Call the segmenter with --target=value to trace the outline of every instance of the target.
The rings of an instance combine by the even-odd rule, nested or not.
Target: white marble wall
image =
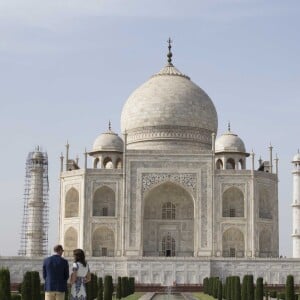
[[[124,258],[107,258],[89,259],[90,270],[99,276],[112,275],[115,281],[118,276],[134,276],[137,283],[143,283],[147,284],[154,283],[165,285],[171,285],[176,281],[177,284],[193,284],[202,283],[203,278],[210,276],[218,276],[224,280],[226,276],[237,275],[241,277],[247,274],[253,274],[255,279],[262,276],[267,284],[284,284],[288,275],[293,273],[296,285],[300,283],[300,259],[229,259],[217,258],[213,259],[207,258],[163,258],[159,257],[153,258],[135,258],[130,259]],[[24,257],[0,257],[0,267],[6,267],[10,269],[12,283],[22,282],[24,272],[33,270],[39,271],[41,275],[43,259],[41,258],[32,259]],[[70,258],[69,262],[72,262]]]

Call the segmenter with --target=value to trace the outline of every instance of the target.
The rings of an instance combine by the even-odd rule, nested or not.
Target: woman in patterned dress
[[[85,259],[85,255],[83,250],[81,249],[75,249],[73,252],[74,258],[73,269],[72,267],[73,273],[72,271],[70,282],[71,280],[71,295],[70,299],[73,300],[85,300],[87,299],[86,292],[86,283],[91,280],[91,276],[90,274],[89,267]]]

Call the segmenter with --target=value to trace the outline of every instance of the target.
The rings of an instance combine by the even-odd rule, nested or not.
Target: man
[[[66,259],[62,258],[62,255],[64,251],[62,245],[55,245],[54,250],[55,254],[45,259],[43,265],[43,277],[45,281],[45,300],[64,300],[65,294],[67,290],[67,281],[69,277],[69,267],[68,263]]]

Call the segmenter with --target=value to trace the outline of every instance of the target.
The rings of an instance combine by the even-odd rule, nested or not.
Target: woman
[[[86,294],[86,289],[85,284],[91,280],[91,276],[90,274],[89,267],[85,259],[85,255],[83,250],[81,249],[75,249],[73,252],[74,259],[73,268],[73,272],[72,272],[70,281],[71,283],[71,295],[70,299],[73,300],[85,300],[87,299]]]

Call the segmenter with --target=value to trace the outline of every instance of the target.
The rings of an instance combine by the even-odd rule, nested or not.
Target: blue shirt
[[[44,260],[43,265],[43,277],[45,281],[45,291],[49,291],[66,292],[67,290],[67,281],[69,277],[69,266],[67,260],[63,258],[59,255],[52,255]]]

